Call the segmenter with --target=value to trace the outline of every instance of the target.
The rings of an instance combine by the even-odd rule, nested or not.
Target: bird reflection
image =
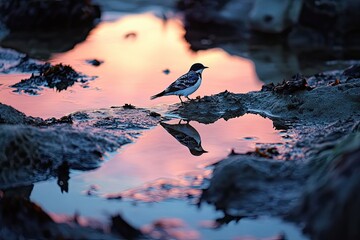
[[[60,188],[61,192],[61,193],[66,192],[67,193],[69,189],[69,184],[68,182],[70,178],[69,173],[70,173],[70,169],[69,165],[66,161],[60,165],[57,170],[57,178],[58,176],[57,183]]]
[[[188,148],[191,154],[195,156],[199,156],[203,154],[208,152],[202,148],[201,143],[201,138],[199,134],[196,129],[189,124],[189,122],[183,123],[181,123],[181,119],[178,124],[170,124],[162,122],[159,124],[169,133],[180,143]]]

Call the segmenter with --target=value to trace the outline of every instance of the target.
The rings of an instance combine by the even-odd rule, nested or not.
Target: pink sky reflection
[[[256,75],[253,63],[246,59],[229,55],[221,49],[215,49],[193,53],[188,49],[188,45],[183,38],[184,30],[179,20],[171,19],[165,23],[151,14],[142,14],[140,15],[129,15],[112,22],[102,22],[90,34],[87,39],[68,52],[56,54],[52,57],[51,62],[69,64],[79,71],[90,76],[99,76],[96,80],[89,82],[89,88],[84,89],[78,85],[71,87],[66,91],[58,92],[48,89],[42,92],[40,96],[31,96],[14,94],[8,86],[26,77],[28,75],[0,75],[1,90],[2,102],[10,105],[29,115],[44,117],[59,117],[78,110],[99,108],[130,103],[139,106],[151,106],[163,104],[177,103],[179,99],[175,96],[161,98],[151,101],[149,97],[161,91],[174,81],[179,76],[186,72],[193,63],[200,62],[211,68],[204,70],[203,76],[204,80],[201,87],[191,97],[215,94],[225,90],[237,93],[260,89],[261,84]],[[101,66],[97,67],[86,64],[85,60],[94,58],[105,61]],[[135,38],[127,38],[123,37],[129,33],[137,33]],[[166,75],[161,71],[169,68],[170,74]]]
[[[276,143],[282,142],[281,137],[273,128],[272,123],[269,119],[265,119],[257,115],[252,115],[248,114],[238,118],[227,120],[220,120],[212,124],[206,125],[195,122],[189,122],[200,133],[203,148],[209,152],[199,156],[193,156],[186,147],[182,145],[164,129],[160,126],[150,131],[146,131],[135,143],[127,146],[122,150],[120,154],[113,156],[99,169],[84,175],[84,181],[90,184],[98,184],[104,193],[111,193],[125,190],[129,188],[137,187],[147,182],[162,178],[173,178],[180,175],[200,169],[207,165],[227,156],[232,148],[239,152],[245,152],[253,150],[256,142]],[[256,136],[257,140],[244,140],[244,137],[251,137]],[[175,120],[170,123],[177,123]]]

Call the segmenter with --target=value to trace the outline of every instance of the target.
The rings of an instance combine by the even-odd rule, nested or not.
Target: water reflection
[[[99,23],[97,27],[92,30],[84,42],[79,43],[72,49],[63,53],[53,54],[49,60],[53,64],[63,63],[71,65],[75,70],[89,76],[99,76],[96,80],[89,82],[86,89],[75,85],[68,91],[56,92],[50,89],[46,89],[36,98],[12,93],[12,89],[7,87],[27,77],[18,75],[0,75],[0,89],[3,103],[12,106],[28,115],[46,118],[53,117],[60,117],[78,110],[99,108],[130,103],[136,106],[150,106],[176,103],[178,99],[175,95],[150,101],[149,97],[158,91],[167,87],[169,83],[188,70],[189,66],[195,62],[201,62],[210,68],[204,74],[204,81],[193,97],[214,94],[226,90],[241,93],[260,89],[262,84],[257,77],[252,62],[240,57],[232,56],[220,49],[214,49],[195,53],[189,50],[189,44],[183,39],[184,29],[180,19],[168,19],[165,26],[163,20],[150,13],[120,16],[115,21]],[[87,64],[86,59],[102,59],[103,64],[95,68],[93,65]],[[29,45],[24,47],[30,52],[38,50]],[[164,74],[163,70],[168,70],[169,74]]]
[[[240,56],[250,59],[254,63],[257,75],[260,80],[265,83],[277,82],[281,82],[285,79],[291,78],[295,74],[300,73],[304,75],[312,75],[320,72],[329,71],[336,69],[342,69],[347,67],[352,64],[359,63],[360,52],[359,49],[333,49],[329,50],[323,49],[306,48],[302,49],[289,49],[288,47],[278,43],[269,43],[262,41],[254,43],[251,43],[244,41],[225,44],[220,44],[216,47],[223,49],[231,55]]]
[[[135,143],[127,146],[118,153],[113,154],[108,157],[110,160],[105,162],[102,166],[94,171],[82,174],[82,180],[87,186],[94,185],[98,185],[101,190],[100,194],[117,193],[133,188],[146,185],[147,183],[156,181],[156,185],[163,185],[165,179],[173,185],[179,185],[183,186],[183,182],[172,181],[168,179],[173,179],[177,180],[177,176],[182,176],[190,174],[198,179],[204,174],[204,167],[209,165],[228,155],[232,149],[237,152],[242,153],[254,150],[257,142],[278,143],[283,141],[277,130],[274,131],[272,121],[257,115],[247,114],[238,118],[230,119],[227,121],[221,119],[212,124],[203,124],[196,122],[191,122],[191,128],[187,127],[185,122],[180,123],[182,128],[195,129],[201,137],[201,144],[208,153],[197,156],[189,154],[189,149],[185,147],[172,135],[167,132],[162,126],[158,126],[150,131],[146,131]],[[171,125],[178,125],[180,120],[173,120],[165,123]],[[250,140],[243,139],[250,136],[256,136],[257,138]],[[192,129],[190,133],[197,135]]]
[[[192,155],[197,156],[199,156],[208,151],[204,150],[201,144],[201,138],[198,132],[195,128],[191,126],[189,122],[183,123],[181,123],[181,119],[178,124],[170,124],[162,122],[159,124],[171,135],[181,144],[187,147]]]
[[[246,92],[259,89],[261,84],[256,75],[253,64],[250,60],[230,55],[219,48],[195,53],[189,51],[189,46],[183,39],[184,29],[177,19],[169,19],[165,26],[162,20],[150,14],[142,14],[120,18],[113,22],[104,22],[91,32],[86,41],[76,45],[72,50],[52,56],[50,61],[54,64],[61,62],[72,65],[76,69],[89,76],[100,76],[97,80],[90,83],[87,90],[75,85],[71,90],[62,92],[46,91],[42,95],[35,97],[14,94],[6,86],[19,80],[24,75],[0,77],[2,101],[15,107],[27,114],[44,117],[60,117],[68,113],[81,109],[106,107],[128,103],[140,106],[153,106],[154,102],[150,102],[149,96],[188,69],[189,63],[202,62],[211,67],[206,74],[206,79],[197,93],[201,95],[210,95],[227,89],[233,92]],[[157,127],[147,132],[136,142],[115,153],[108,156],[109,161],[105,162],[102,167],[90,172],[78,173],[69,180],[68,168],[58,169],[58,181],[36,183],[32,199],[46,208],[47,211],[71,214],[78,210],[85,214],[101,217],[104,209],[110,211],[117,211],[122,207],[131,212],[138,224],[144,224],[145,218],[159,218],[159,211],[165,211],[164,215],[169,216],[169,210],[180,211],[177,215],[188,222],[193,221],[200,214],[190,210],[188,205],[178,208],[179,203],[166,209],[166,202],[148,208],[138,208],[134,206],[127,206],[125,201],[121,204],[94,197],[90,198],[81,194],[88,186],[98,185],[100,189],[99,195],[116,192],[121,192],[157,180],[159,186],[166,191],[173,186],[188,186],[177,182],[178,177],[190,173],[198,179],[204,172],[204,167],[226,156],[231,148],[240,153],[253,150],[256,142],[282,142],[281,138],[273,128],[270,120],[253,115],[245,115],[238,119],[220,120],[210,125],[195,123],[162,123],[162,127]],[[105,62],[96,68],[84,61],[95,57]],[[158,99],[155,104],[169,104],[177,101],[176,97]],[[212,209],[204,213],[202,218],[208,218],[214,214]],[[60,186],[61,192],[67,192],[71,183],[70,194],[61,194],[56,184]],[[200,132],[208,153],[203,149]],[[220,223],[230,221],[226,218],[218,220]],[[175,184],[169,185],[169,179],[174,179]],[[225,234],[230,231],[222,231],[221,235]],[[189,148],[180,147],[179,143]],[[257,137],[249,140],[249,136]],[[168,74],[163,74],[164,68]],[[209,234],[213,237],[214,231]],[[62,204],[58,204],[60,198]],[[198,222],[192,222],[195,226]]]
[[[87,37],[93,27],[93,26],[89,27],[65,29],[59,29],[47,31],[24,31],[12,32],[10,33],[0,41],[0,46],[7,48],[11,48],[24,53],[33,58],[44,60],[50,59],[54,53],[62,53],[68,51],[72,49],[79,43],[83,42]]]
[[[57,183],[60,188],[61,192],[61,193],[70,191],[69,190],[69,183],[70,175],[69,177],[70,171],[69,163],[65,162],[59,166],[57,170]]]
[[[52,213],[72,214],[77,211],[83,215],[99,218],[104,218],[104,211],[109,214],[124,213],[126,218],[139,227],[145,226],[150,234],[159,231],[151,223],[159,224],[158,220],[164,218],[176,218],[192,228],[175,225],[178,227],[168,229],[180,233],[196,230],[198,239],[232,239],[241,228],[244,233],[256,235],[259,230],[247,230],[247,220],[242,218],[237,226],[238,217],[224,216],[204,203],[199,209],[188,204],[196,201],[201,192],[203,180],[202,176],[207,176],[212,172],[204,167],[227,156],[232,148],[239,152],[246,152],[255,148],[256,143],[261,142],[275,143],[283,141],[281,137],[274,128],[271,121],[256,115],[247,114],[227,121],[222,119],[212,124],[203,124],[196,122],[187,123],[177,120],[173,120],[165,123],[172,131],[181,129],[182,133],[191,134],[193,138],[201,141],[209,152],[199,156],[189,155],[189,150],[162,126],[158,126],[146,132],[133,144],[128,145],[118,152],[108,156],[108,160],[99,168],[93,171],[78,173],[73,172],[69,181],[71,188],[68,194],[61,194],[56,185],[56,181],[49,181],[37,183],[31,196],[32,201],[36,202]],[[297,232],[281,225],[275,227],[272,221],[261,227],[270,229],[269,231],[262,229],[260,234],[274,235],[280,230]],[[215,231],[203,228],[199,224],[206,220],[212,220],[213,226],[219,229]],[[103,199],[110,193],[115,193],[122,201]],[[184,201],[164,201],[167,199],[184,199]],[[253,220],[257,224],[260,220]],[[58,204],[59,200],[63,204]]]

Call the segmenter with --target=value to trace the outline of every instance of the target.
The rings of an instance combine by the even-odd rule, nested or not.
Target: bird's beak
[[[204,66],[204,70],[205,68],[209,68],[210,67]]]

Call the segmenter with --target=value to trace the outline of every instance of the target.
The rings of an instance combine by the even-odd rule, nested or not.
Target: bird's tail
[[[165,92],[166,91],[163,91],[159,93],[150,97],[151,101],[152,100],[159,97],[164,96]]]

